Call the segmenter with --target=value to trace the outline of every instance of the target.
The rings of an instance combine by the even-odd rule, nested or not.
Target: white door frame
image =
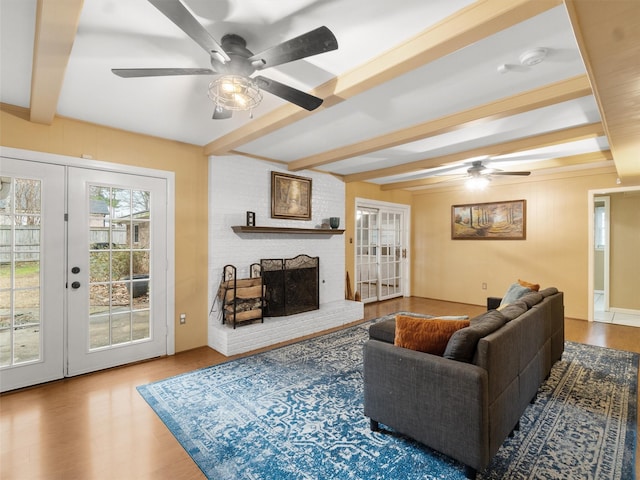
[[[594,208],[596,199],[596,195],[605,195],[613,193],[631,191],[640,191],[640,186],[631,186],[627,187],[618,187],[605,189],[593,190],[588,190],[588,239],[589,237],[588,251],[588,322],[594,322],[594,283],[595,257],[594,253],[595,249]],[[605,285],[607,296],[607,306],[610,292],[608,285]],[[609,279],[605,277],[605,282],[608,283]]]
[[[354,210],[354,219],[357,212],[358,207],[378,209],[383,209],[402,212],[404,221],[403,229],[406,235],[404,242],[406,246],[406,255],[403,261],[402,292],[403,296],[407,297],[411,296],[410,287],[410,266],[411,246],[410,242],[411,236],[411,206],[409,205],[356,197],[355,202],[353,206]],[[354,250],[354,262],[353,267],[354,277],[356,276],[357,268],[357,239],[353,246]]]
[[[96,170],[161,178],[166,180],[167,190],[167,262],[166,311],[167,327],[166,350],[168,355],[175,355],[175,325],[173,320],[175,316],[175,172],[112,163],[83,158],[72,157],[44,152],[39,152],[0,146],[0,155],[18,160],[32,161],[72,167],[84,168]],[[67,281],[65,278],[61,278],[61,282]]]

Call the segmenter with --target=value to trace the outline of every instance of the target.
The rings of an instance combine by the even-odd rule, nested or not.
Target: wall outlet
[[[482,283],[482,288],[483,290],[487,290],[487,283],[482,282],[484,283]]]
[[[185,324],[186,322],[186,315],[185,313],[181,313],[180,316],[180,324]]]

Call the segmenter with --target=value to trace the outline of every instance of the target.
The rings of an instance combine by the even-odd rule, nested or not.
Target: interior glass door
[[[361,301],[365,303],[378,300],[379,273],[378,272],[378,254],[379,250],[378,239],[379,234],[378,225],[378,210],[370,208],[358,207],[356,213],[356,292],[359,293]]]
[[[356,291],[363,302],[379,301],[404,295],[403,281],[406,256],[404,216],[404,211],[382,208],[376,208],[359,205],[356,208]]]
[[[378,296],[379,300],[384,300],[402,295],[402,281],[403,256],[405,253],[402,243],[402,213],[387,211],[382,211],[379,215],[380,247],[379,263],[380,267],[379,272],[379,289]]]

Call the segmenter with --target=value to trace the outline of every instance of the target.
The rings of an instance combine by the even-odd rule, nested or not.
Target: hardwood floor
[[[138,393],[135,386],[225,361],[230,359],[207,347],[201,348],[142,363],[62,380],[0,396],[0,476],[3,480],[42,479],[195,479],[204,477],[196,465]],[[632,351],[640,353],[640,328],[566,319],[566,339],[573,341]],[[472,317],[484,311],[485,307],[417,298],[403,298],[365,306],[365,321],[402,310],[439,315],[468,315]]]

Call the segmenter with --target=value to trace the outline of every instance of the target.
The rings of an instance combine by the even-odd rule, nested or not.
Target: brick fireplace
[[[308,234],[268,233],[235,233],[231,227],[245,224],[247,211],[255,212],[256,226],[264,226],[315,229],[332,216],[344,217],[344,183],[333,176],[311,171],[298,172],[300,176],[311,177],[313,181],[312,200],[312,219],[308,221],[274,219],[270,218],[270,181],[271,171],[287,172],[282,165],[235,156],[210,157],[209,163],[209,302],[213,306],[208,323],[208,345],[226,355],[242,353],[356,321],[363,317],[363,304],[344,299],[345,283],[345,236],[319,233]],[[237,269],[239,278],[248,277],[250,265],[264,259],[281,259],[294,258],[302,254],[318,258],[318,309],[286,316],[266,316],[264,323],[256,323],[232,329],[221,323],[220,314],[213,300],[220,281],[224,265],[233,264]]]

